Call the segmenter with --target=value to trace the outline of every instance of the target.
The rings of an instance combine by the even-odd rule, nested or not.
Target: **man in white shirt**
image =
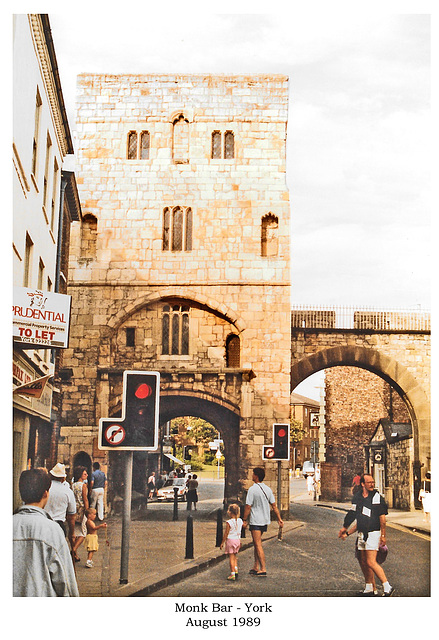
[[[49,514],[53,520],[59,524],[65,535],[67,535],[66,522],[68,527],[68,537],[72,548],[74,541],[74,532],[76,508],[76,502],[73,492],[66,481],[66,473],[65,466],[58,462],[50,472],[51,482],[49,497],[44,509]]]
[[[283,521],[275,501],[274,495],[270,487],[262,482],[265,477],[265,470],[260,467],[256,467],[253,471],[252,479],[254,483],[248,490],[246,500],[243,517],[243,526],[246,527],[248,522],[252,537],[254,548],[254,565],[249,574],[261,577],[267,577],[265,556],[262,545],[262,533],[266,531],[270,521],[270,508],[273,509],[278,521],[279,527],[283,527]]]

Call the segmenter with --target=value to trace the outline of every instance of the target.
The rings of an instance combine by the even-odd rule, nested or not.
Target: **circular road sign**
[[[112,445],[119,445],[124,441],[126,434],[124,427],[118,424],[112,424],[105,428],[104,433],[104,437],[107,442]]]
[[[266,447],[264,453],[265,458],[269,459],[274,457],[275,453],[275,451],[273,447]]]

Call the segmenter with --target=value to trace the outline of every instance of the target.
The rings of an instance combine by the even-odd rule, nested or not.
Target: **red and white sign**
[[[22,287],[14,287],[13,309],[13,338],[15,342],[25,343],[31,348],[49,348],[53,347],[64,348],[68,347],[71,302],[71,296],[61,294]]]

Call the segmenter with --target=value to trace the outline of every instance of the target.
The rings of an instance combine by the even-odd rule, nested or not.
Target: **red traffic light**
[[[279,428],[277,432],[277,436],[282,438],[286,436],[287,434],[286,429],[282,427],[283,428]]]
[[[141,383],[137,388],[135,392],[135,396],[139,399],[143,399],[151,395],[152,391],[151,387],[145,383]]]

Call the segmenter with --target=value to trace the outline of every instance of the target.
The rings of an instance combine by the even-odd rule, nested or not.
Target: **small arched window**
[[[189,159],[189,122],[182,114],[173,122],[173,158],[175,163],[187,163]]]
[[[150,155],[150,135],[148,131],[143,131],[141,132],[140,141],[140,159],[149,159]]]
[[[278,255],[278,218],[270,213],[263,217],[261,223],[261,256],[266,257],[273,257]]]
[[[239,336],[235,334],[232,334],[227,337],[226,342],[226,366],[230,368],[240,368],[240,340]]]
[[[137,132],[133,131],[131,131],[128,135],[127,154],[127,158],[130,159],[137,159]]]
[[[234,157],[234,135],[232,131],[227,131],[225,132],[224,141],[224,158],[227,159],[233,159]]]
[[[81,228],[81,257],[86,258],[96,258],[97,234],[97,218],[91,214],[85,214],[82,221]]]

